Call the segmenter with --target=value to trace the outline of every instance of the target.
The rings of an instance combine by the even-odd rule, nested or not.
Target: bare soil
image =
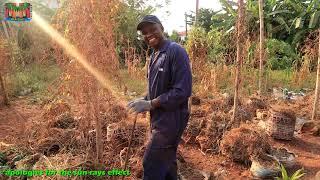
[[[43,121],[43,116],[42,114],[43,110],[41,106],[36,104],[31,104],[29,100],[24,98],[20,98],[12,101],[10,107],[0,106],[0,150],[9,144],[23,144],[25,145],[28,140],[25,134],[25,128],[28,123],[36,121]],[[215,176],[219,179],[253,179],[248,167],[232,162],[225,157],[219,154],[214,155],[210,154],[205,154],[200,151],[199,147],[191,145],[181,144],[179,148],[180,153],[185,162],[184,164],[188,169],[199,170]],[[271,142],[274,147],[284,147],[297,155],[297,164],[294,168],[289,170],[291,172],[303,167],[306,173],[303,179],[313,179],[318,171],[320,171],[320,137],[311,136],[313,135],[306,133],[304,134],[296,135],[292,141],[282,141],[270,139]]]

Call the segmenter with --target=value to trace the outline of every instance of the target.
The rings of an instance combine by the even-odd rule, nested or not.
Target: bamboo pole
[[[233,115],[231,121],[232,125],[234,123],[236,118],[238,107],[238,101],[239,87],[241,76],[241,66],[243,59],[242,55],[243,47],[243,32],[244,14],[244,10],[243,5],[244,7],[244,1],[242,0],[238,0],[238,12],[237,31],[237,51],[236,68],[235,87],[234,94],[234,98]]]
[[[264,43],[265,39],[264,34],[264,12],[263,8],[264,2],[263,0],[259,0],[259,9],[260,27],[260,41],[259,56],[260,60],[259,69],[259,94],[260,96],[263,92],[262,82],[263,78],[264,68],[263,70],[264,54]]]
[[[315,97],[313,109],[312,116],[312,120],[315,120],[317,112],[318,105],[319,101],[319,92],[320,76],[320,28],[319,31],[319,47],[318,58],[317,73],[316,87],[315,92]]]

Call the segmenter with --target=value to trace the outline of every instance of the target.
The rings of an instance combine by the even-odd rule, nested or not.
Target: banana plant
[[[276,38],[285,41],[291,45],[296,48],[304,37],[310,32],[318,28],[320,23],[320,6],[319,0],[266,0],[265,3],[265,25],[267,30],[267,34],[269,38]],[[258,23],[258,11],[257,2],[254,0],[247,0],[247,7],[248,15],[250,15],[253,20],[251,21]],[[257,29],[252,32],[258,32],[258,26],[251,26]]]

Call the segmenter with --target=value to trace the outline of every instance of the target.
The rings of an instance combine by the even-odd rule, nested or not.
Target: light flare
[[[95,77],[95,79],[115,97],[117,101],[120,105],[125,106],[126,102],[120,99],[121,95],[121,94],[116,91],[111,84],[112,84],[101,72],[90,64],[87,60],[79,51],[75,46],[71,44],[69,40],[65,39],[62,35],[43,19],[35,12],[33,10],[33,16],[32,20],[47,34],[57,43],[65,50],[66,54],[74,58],[77,62],[81,64],[84,69],[89,73]]]

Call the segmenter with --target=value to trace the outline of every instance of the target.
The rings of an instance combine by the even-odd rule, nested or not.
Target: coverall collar
[[[170,42],[170,40],[165,39],[164,41],[164,45],[163,43],[162,47],[160,47],[159,51],[162,52],[166,52],[169,46]]]

